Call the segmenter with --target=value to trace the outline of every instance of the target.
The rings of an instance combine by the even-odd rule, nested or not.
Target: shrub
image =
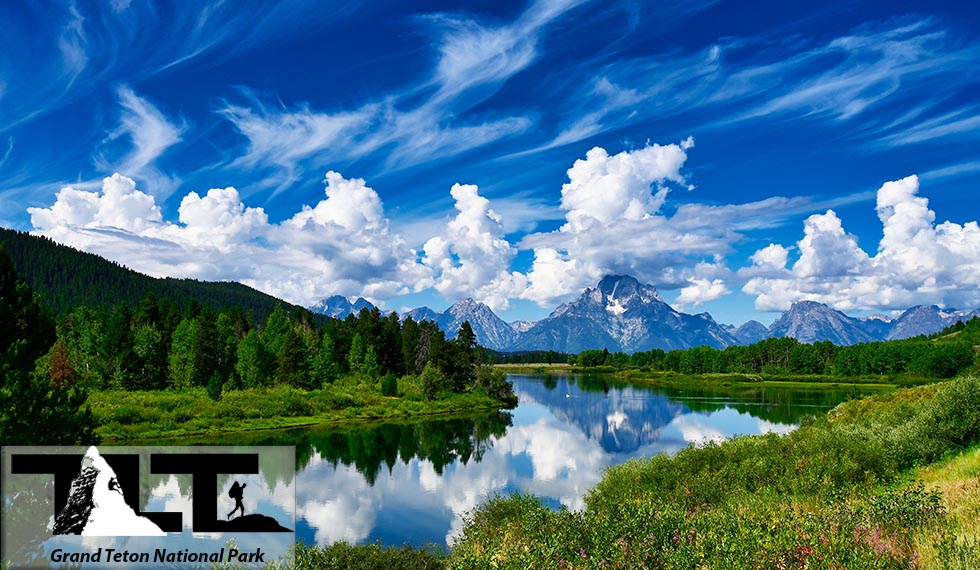
[[[397,395],[398,387],[397,377],[392,373],[390,372],[384,376],[381,381],[381,394],[384,396],[392,397]]]
[[[296,545],[296,570],[330,569],[361,570],[411,570],[429,568],[444,568],[444,553],[432,548],[417,548],[407,545],[400,547],[384,547],[379,544],[352,545],[345,542],[338,542],[328,546],[307,546],[301,543]]]
[[[420,379],[422,384],[423,394],[426,400],[435,400],[439,393],[445,389],[446,380],[441,372],[430,362],[424,368]]]
[[[219,401],[222,395],[223,381],[219,373],[215,372],[208,381],[206,388],[207,393],[210,398],[215,401]]]

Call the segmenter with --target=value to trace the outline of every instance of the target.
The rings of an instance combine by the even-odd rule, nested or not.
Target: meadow
[[[427,400],[422,379],[412,374],[395,380],[395,387],[385,386],[385,379],[373,380],[368,377],[351,375],[312,391],[285,385],[224,391],[216,402],[204,386],[165,390],[92,390],[87,401],[96,422],[95,434],[106,442],[155,438],[175,438],[194,435],[206,435],[321,424],[384,420],[500,409],[509,405],[478,386],[464,392],[442,390]]]

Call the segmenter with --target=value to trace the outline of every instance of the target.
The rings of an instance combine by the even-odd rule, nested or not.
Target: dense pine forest
[[[461,391],[476,381],[478,352],[474,334],[466,321],[452,341],[431,321],[416,322],[410,318],[401,321],[396,313],[384,315],[377,309],[366,309],[343,320],[329,319],[325,326],[316,326],[309,312],[300,308],[288,313],[278,304],[264,321],[256,324],[240,307],[215,311],[192,300],[182,312],[168,299],[158,299],[151,293],[134,307],[122,302],[111,309],[80,307],[63,315],[58,321],[58,336],[51,352],[52,360],[69,369],[55,373],[61,377],[70,376],[87,387],[98,389],[146,390],[206,387],[214,399],[219,399],[221,391],[286,385],[306,390],[317,389],[349,374],[376,380],[413,374],[432,380],[430,391],[446,388]]]

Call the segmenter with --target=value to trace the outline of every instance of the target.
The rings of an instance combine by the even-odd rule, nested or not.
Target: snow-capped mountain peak
[[[359,296],[354,302],[341,295],[334,295],[320,301],[309,307],[312,312],[326,315],[331,317],[343,319],[350,314],[358,314],[362,308],[373,309],[375,306],[370,302]]]
[[[561,305],[547,318],[540,321],[520,336],[514,348],[520,350],[551,350],[573,352],[589,349],[604,349],[631,352],[656,348],[668,349],[687,348],[704,344],[721,348],[736,343],[735,339],[712,319],[680,313],[663,301],[653,286],[641,283],[631,276],[612,275],[602,278],[594,288],[589,288],[575,301]]]

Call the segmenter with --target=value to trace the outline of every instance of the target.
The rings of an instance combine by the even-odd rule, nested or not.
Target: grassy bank
[[[820,386],[843,387],[852,386],[887,387],[924,385],[935,380],[918,379],[883,376],[863,376],[845,377],[829,375],[756,374],[728,373],[689,375],[668,371],[654,371],[626,370],[615,373],[616,378],[626,382],[659,386],[757,386],[761,387],[774,386]]]
[[[537,363],[535,364],[495,364],[494,369],[507,374],[563,374],[580,372],[581,368],[574,365],[559,363]]]
[[[329,423],[395,419],[445,414],[454,414],[505,407],[505,403],[488,395],[480,388],[464,393],[443,392],[431,401],[424,398],[421,381],[413,375],[399,379],[395,397],[382,395],[380,383],[357,376],[350,376],[318,390],[306,391],[286,386],[267,388],[225,391],[218,401],[210,399],[205,388],[159,391],[96,391],[90,395],[88,402],[98,423],[97,435],[107,441],[204,435]]]
[[[821,385],[842,386],[859,385],[898,386],[907,387],[928,384],[937,380],[905,375],[884,375],[850,376],[776,373],[712,373],[691,375],[670,371],[662,371],[637,368],[618,369],[611,366],[580,366],[568,364],[498,364],[493,367],[502,372],[512,374],[570,374],[609,375],[621,381],[654,385],[666,385],[675,386],[682,385],[703,386],[726,385],[752,385],[756,386],[779,385]]]
[[[611,469],[588,495],[584,512],[550,511],[532,496],[497,497],[470,515],[449,562],[455,568],[967,568],[980,558],[977,443],[980,438],[980,380],[966,377],[945,383],[895,391],[849,403],[787,435],[744,437],[681,451],[675,456],[635,460]]]

